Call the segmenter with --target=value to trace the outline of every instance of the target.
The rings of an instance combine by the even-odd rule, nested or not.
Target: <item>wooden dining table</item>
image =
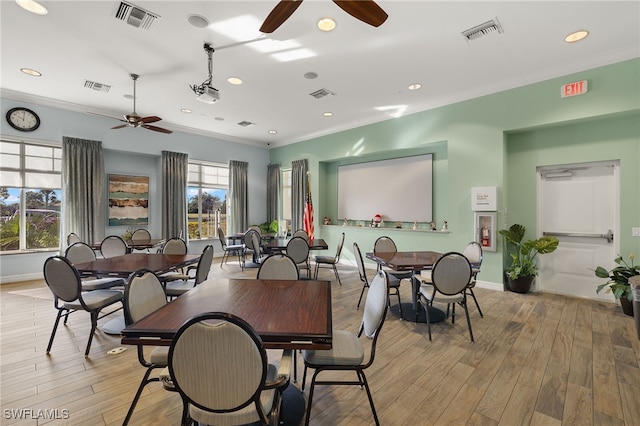
[[[131,252],[133,250],[143,250],[161,246],[167,240],[163,239],[157,239],[141,240],[124,240],[127,245],[128,252]],[[95,242],[90,245],[92,249],[96,250],[100,250],[102,242]]]
[[[398,251],[396,252],[390,252],[366,253],[366,257],[381,266],[390,268],[394,271],[403,272],[411,272],[412,294],[412,303],[402,305],[403,319],[415,321],[418,308],[417,294],[420,285],[420,281],[417,275],[420,271],[432,269],[433,265],[442,255],[442,253],[431,251]],[[445,313],[439,309],[434,307],[430,307],[429,312],[431,322],[439,322],[445,320]],[[426,322],[426,316],[418,315],[418,322]]]
[[[140,269],[147,269],[157,274],[160,274],[188,266],[199,261],[200,255],[193,255],[189,254],[183,255],[158,254],[154,253],[132,253],[108,258],[101,258],[88,262],[76,264],[74,265],[81,275],[90,275],[98,277],[111,276],[116,276],[124,278],[128,278],[130,274]]]
[[[208,312],[225,312],[238,316],[248,322],[256,331],[261,338],[265,347],[269,349],[332,349],[331,281],[236,279],[215,278],[208,280],[145,317],[122,330],[122,343],[133,345],[169,345],[180,326],[188,319],[198,314]]]
[[[286,249],[287,245],[291,238],[272,238],[264,247],[268,250],[279,250],[281,251]],[[324,239],[308,239],[309,250],[324,250],[328,249],[328,245]]]

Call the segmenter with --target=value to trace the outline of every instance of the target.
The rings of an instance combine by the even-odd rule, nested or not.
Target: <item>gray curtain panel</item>
[[[292,204],[291,228],[292,232],[303,228],[303,220],[305,205],[307,179],[308,161],[306,158],[301,160],[294,160],[292,163],[292,169],[291,206]]]
[[[184,153],[179,153],[166,151],[162,151],[161,161],[162,163],[162,238],[167,239],[180,236],[188,241],[187,208],[187,189],[188,167],[188,155]]]
[[[101,142],[63,136],[62,151],[62,182],[64,221],[64,235],[73,232],[77,234],[81,240],[90,244],[101,241],[104,237],[106,218],[106,181]],[[66,239],[61,238],[61,245],[66,244]]]
[[[279,219],[280,171],[280,164],[268,164],[267,185],[267,221],[271,222]]]
[[[232,160],[229,163],[229,185],[228,198],[229,202],[228,221],[228,233],[235,233],[244,232],[248,227],[248,162]]]

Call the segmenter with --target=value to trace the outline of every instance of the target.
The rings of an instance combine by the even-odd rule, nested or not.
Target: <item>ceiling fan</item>
[[[161,121],[161,117],[153,116],[141,117],[136,112],[136,82],[139,76],[136,74],[130,74],[131,77],[134,83],[133,98],[133,112],[127,115],[124,115],[124,120],[119,119],[126,124],[116,126],[111,129],[118,129],[128,127],[141,127],[150,130],[168,134],[172,134],[172,131],[156,126],[148,124],[154,122]]]
[[[377,27],[384,23],[388,17],[386,12],[372,0],[362,0],[356,1],[342,0],[333,0],[340,8],[357,19],[370,25]],[[272,33],[290,17],[301,4],[303,0],[281,0],[274,8],[267,17],[259,30],[264,33]]]

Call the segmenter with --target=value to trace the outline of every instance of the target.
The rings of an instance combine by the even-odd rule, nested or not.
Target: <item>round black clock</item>
[[[34,131],[39,127],[40,123],[40,119],[38,115],[33,111],[27,108],[21,107],[17,107],[9,110],[6,115],[6,118],[10,126],[17,130],[22,131]]]

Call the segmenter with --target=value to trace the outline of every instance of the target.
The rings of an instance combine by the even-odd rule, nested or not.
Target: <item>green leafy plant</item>
[[[545,254],[553,252],[557,249],[559,242],[557,238],[552,236],[546,236],[533,240],[523,240],[526,231],[525,227],[519,224],[514,224],[508,229],[499,230],[500,235],[504,236],[506,240],[512,247],[510,254],[512,261],[511,266],[505,269],[511,279],[515,279],[526,276],[537,276],[538,270],[538,266],[535,260],[538,254]]]
[[[634,265],[634,261],[635,257],[634,253],[630,253],[629,257],[630,263],[629,263],[619,255],[614,261],[618,265],[609,271],[603,267],[599,266],[595,269],[595,275],[599,278],[605,278],[609,280],[596,288],[596,292],[598,293],[608,286],[607,291],[611,291],[617,300],[625,297],[629,302],[633,302],[633,293],[629,282],[629,278],[636,275],[640,275],[640,265]]]

